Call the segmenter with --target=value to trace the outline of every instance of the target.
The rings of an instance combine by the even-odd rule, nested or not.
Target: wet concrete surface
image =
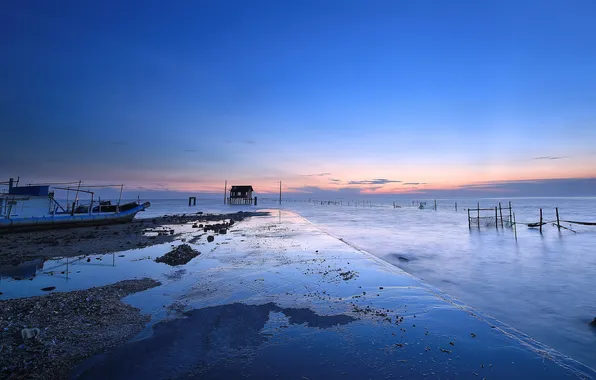
[[[213,265],[186,273],[175,288],[166,285],[127,297],[129,303],[153,313],[154,321],[136,341],[85,363],[72,376],[83,379],[107,378],[296,379],[363,379],[367,378],[448,379],[528,379],[594,378],[595,374],[592,370],[535,341],[522,333],[463,305],[397,268],[349,246],[320,230],[297,215],[283,211],[268,217],[251,219],[228,241],[205,252],[196,260],[211,260]]]

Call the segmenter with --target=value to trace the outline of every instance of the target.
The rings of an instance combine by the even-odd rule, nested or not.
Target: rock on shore
[[[193,249],[189,244],[183,244],[176,247],[169,252],[162,256],[156,258],[155,261],[159,263],[164,263],[171,266],[183,265],[187,263],[201,253]]]

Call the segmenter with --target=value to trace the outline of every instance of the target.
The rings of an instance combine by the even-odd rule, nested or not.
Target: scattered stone
[[[350,280],[357,276],[357,273],[354,271],[348,271],[344,272],[340,272],[339,274],[345,282],[346,281]]]
[[[596,327],[596,317],[588,324],[594,327]]]
[[[196,223],[192,225],[192,228],[199,228],[198,223],[197,225]]]
[[[187,244],[183,244],[176,247],[166,254],[155,259],[156,262],[160,263],[164,263],[172,266],[183,265],[187,263],[200,254],[201,253],[195,250]]]
[[[381,286],[381,287],[378,288],[381,290],[383,290],[385,288]]]
[[[21,330],[21,336],[23,340],[23,341],[34,338],[40,334],[41,330],[38,328],[25,328]]]
[[[44,291],[51,291],[56,289],[56,287],[54,286],[48,286],[50,287],[45,287],[40,290]]]
[[[228,231],[224,228],[225,229],[220,229],[219,232],[219,234],[226,234],[227,232]]]
[[[398,259],[400,261],[407,262],[411,261],[407,258],[402,256],[399,256]]]
[[[214,236],[210,235],[207,237],[207,241],[209,242],[213,242],[214,240]]]

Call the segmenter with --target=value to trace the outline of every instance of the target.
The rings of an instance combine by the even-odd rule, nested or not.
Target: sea
[[[150,208],[137,217],[150,218],[162,215],[199,212],[216,213],[280,208],[296,212],[323,230],[396,266],[484,314],[489,315],[592,368],[596,368],[596,328],[588,325],[596,316],[596,226],[584,226],[563,221],[596,222],[596,197],[571,198],[437,199],[433,199],[375,198],[319,200],[311,199],[284,199],[281,204],[275,198],[259,199],[259,206],[225,206],[220,198],[204,199],[198,198],[196,206],[189,207],[186,199],[153,200]],[[481,209],[481,223],[468,224],[468,208],[472,217],[478,217],[478,204]],[[540,228],[530,228],[527,224],[539,222],[541,208],[545,225]],[[562,228],[555,226],[557,208]],[[514,213],[516,225],[510,225]],[[495,221],[495,206],[498,217]]]

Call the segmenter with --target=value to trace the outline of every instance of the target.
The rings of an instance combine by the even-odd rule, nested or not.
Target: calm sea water
[[[325,230],[403,269],[469,305],[500,320],[546,344],[596,369],[596,329],[587,325],[596,315],[596,226],[584,227],[562,223],[576,231],[560,230],[550,224],[543,227],[543,233],[520,224],[517,228],[517,241],[512,228],[497,228],[493,225],[469,228],[466,208],[475,208],[478,201],[484,207],[495,207],[500,201],[504,205],[511,200],[518,223],[538,222],[541,207],[546,221],[555,220],[555,208],[558,206],[562,220],[596,221],[596,198],[457,199],[437,201],[437,210],[432,210],[433,202],[429,200],[427,209],[420,210],[409,200],[397,201],[403,208],[393,208],[391,199],[361,200],[356,207],[354,200],[343,200],[341,205],[288,201],[284,202],[281,207],[295,211]],[[151,217],[164,214],[197,212],[229,212],[253,209],[249,206],[226,206],[216,199],[199,200],[196,207],[188,207],[185,200],[158,200],[140,217]],[[274,200],[262,200],[258,207],[280,207]],[[494,211],[483,214],[494,215]]]

